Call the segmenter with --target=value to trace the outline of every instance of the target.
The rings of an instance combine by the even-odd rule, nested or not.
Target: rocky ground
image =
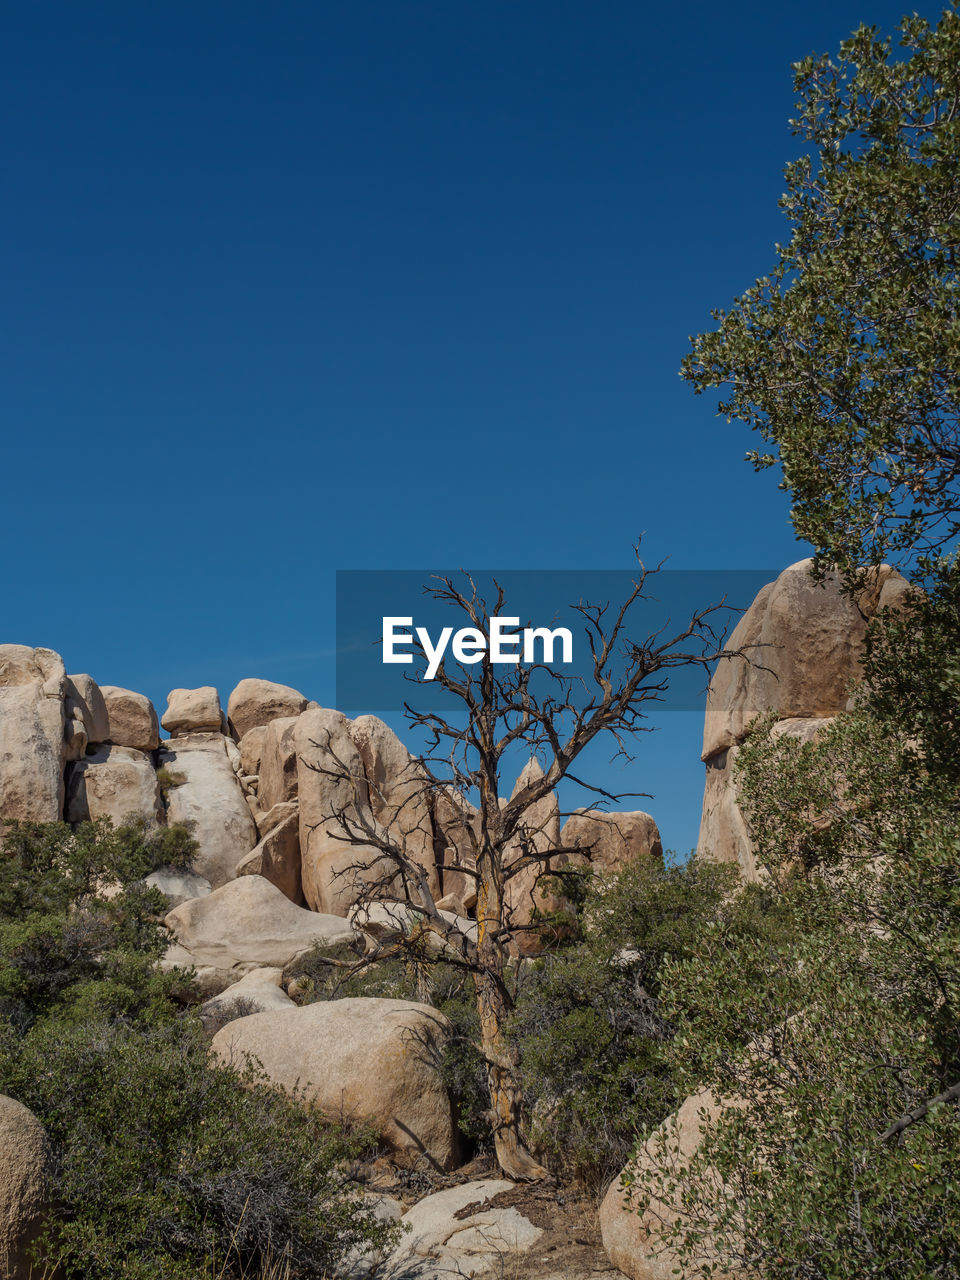
[[[493,1158],[480,1156],[451,1175],[424,1175],[384,1166],[370,1173],[370,1185],[390,1203],[399,1202],[413,1228],[385,1270],[390,1280],[450,1280],[457,1276],[483,1276],[495,1280],[622,1280],[622,1273],[611,1265],[601,1242],[597,1201],[581,1191],[558,1184],[508,1184],[502,1180]],[[502,1189],[485,1196],[492,1183]]]

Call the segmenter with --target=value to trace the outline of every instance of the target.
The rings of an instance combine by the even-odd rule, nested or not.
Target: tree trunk
[[[495,983],[487,974],[476,975],[476,983],[482,1044],[485,1053],[495,1148],[498,1163],[506,1177],[519,1181],[535,1181],[549,1178],[548,1171],[536,1161],[527,1149],[520,1135],[520,1117],[521,1091],[518,1077],[516,1053],[504,1042],[502,1028],[507,1014],[502,995]]]
[[[483,1051],[485,1055],[496,1157],[506,1177],[519,1181],[535,1181],[549,1178],[548,1171],[536,1161],[527,1149],[520,1135],[521,1095],[517,1053],[505,1040],[503,1032],[509,1012],[509,997],[503,981],[504,955],[502,943],[497,936],[502,924],[503,897],[500,877],[495,866],[493,876],[489,879],[481,874],[478,897],[478,952],[483,969],[474,976]]]

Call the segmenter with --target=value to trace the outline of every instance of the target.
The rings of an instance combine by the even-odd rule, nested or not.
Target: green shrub
[[[323,1276],[353,1248],[386,1245],[392,1235],[365,1211],[346,1174],[365,1142],[318,1122],[295,1103],[258,1080],[254,1068],[235,1070],[211,1063],[201,1023],[171,998],[184,984],[184,973],[161,974],[155,964],[170,940],[158,922],[167,908],[162,895],[142,881],[158,865],[186,866],[195,845],[183,829],[171,828],[149,837],[141,824],[114,829],[106,821],[70,828],[62,824],[11,826],[6,835],[5,858],[0,859],[0,1089],[31,1107],[46,1127],[55,1149],[57,1214],[44,1243],[46,1256],[61,1263],[64,1275],[93,1280],[186,1280],[205,1274],[227,1280],[275,1273],[293,1279]]]
[[[386,1244],[391,1232],[375,1223],[345,1174],[365,1143],[318,1122],[295,1103],[258,1081],[251,1067],[240,1071],[210,1064],[206,1037],[191,1016],[167,1026],[143,1029],[105,1022],[64,1027],[54,1021],[38,1027],[15,1050],[8,1044],[0,1069],[0,1087],[32,1108],[45,1124],[58,1154],[58,1197],[64,1209],[48,1240],[48,1253],[62,1262],[68,1274],[96,1280],[194,1279],[206,1266],[226,1277],[256,1274],[281,1260],[290,1277],[322,1277],[353,1247]]]
[[[667,961],[696,954],[701,935],[711,922],[723,916],[762,940],[776,935],[771,901],[756,887],[738,891],[735,868],[694,861],[684,866],[667,866],[641,858],[623,869],[611,884],[596,884],[584,902],[580,944],[537,961],[521,983],[511,1034],[520,1050],[523,1091],[533,1140],[556,1170],[579,1177],[598,1190],[624,1166],[639,1133],[660,1122],[684,1096],[664,1048],[674,1032],[660,1005],[660,975]]]
[[[518,1049],[527,1133],[554,1169],[598,1189],[624,1166],[638,1134],[660,1121],[684,1096],[664,1049],[673,1029],[659,1008],[659,975],[666,960],[693,955],[708,923],[724,916],[771,946],[780,928],[771,898],[757,887],[739,888],[736,869],[709,863],[670,867],[642,858],[605,884],[586,876],[564,886],[569,906],[562,930],[554,930],[556,949],[535,960],[511,961],[507,975],[516,988],[516,1003],[508,1034]],[[358,996],[419,1000],[435,1006],[451,1021],[453,1033],[441,1069],[455,1103],[460,1132],[475,1151],[486,1149],[491,1140],[487,1068],[479,1048],[479,1027],[472,975],[459,967],[438,960],[394,959],[355,970],[334,966],[329,955],[319,948],[297,962],[303,1002]]]
[[[83,1020],[96,1014],[151,1020],[173,1015],[168,995],[175,980],[156,971],[155,963],[170,942],[160,922],[168,907],[162,893],[143,884],[143,877],[160,866],[186,866],[196,844],[182,828],[169,828],[151,836],[141,822],[115,828],[106,819],[72,828],[64,824],[12,824],[5,833],[4,857],[0,859],[0,1015],[23,1032],[45,1015]]]
[[[156,770],[156,779],[164,801],[167,802],[171,790],[182,785],[188,780],[184,772],[171,769],[166,765]]]

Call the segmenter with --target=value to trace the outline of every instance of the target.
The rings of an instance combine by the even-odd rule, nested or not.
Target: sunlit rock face
[[[838,575],[831,575],[820,585],[810,575],[811,560],[804,560],[785,569],[774,582],[763,587],[730,636],[726,647],[742,650],[744,656],[721,659],[708,689],[702,757],[707,767],[698,853],[713,860],[738,863],[745,879],[757,879],[755,851],[737,801],[734,762],[756,719],[773,713],[789,735],[810,741],[832,718],[850,708],[850,688],[859,679],[867,626],[879,610],[898,605],[910,589],[907,580],[886,564],[869,573],[864,588],[854,598],[842,592]]]
[[[67,679],[63,659],[50,649],[10,644],[0,646],[0,821],[54,822],[63,818],[64,766],[67,757],[65,703]]]

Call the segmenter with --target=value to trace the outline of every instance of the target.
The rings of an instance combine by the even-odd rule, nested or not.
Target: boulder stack
[[[101,690],[107,712],[109,730],[107,741],[114,745],[131,747],[146,752],[156,750],[159,746],[159,724],[154,706],[146,696],[127,689],[104,685]]]
[[[168,696],[168,706],[161,720],[161,726],[175,738],[193,732],[210,732],[219,733],[223,725],[223,715],[217,690],[210,685],[193,689],[173,689]]]

